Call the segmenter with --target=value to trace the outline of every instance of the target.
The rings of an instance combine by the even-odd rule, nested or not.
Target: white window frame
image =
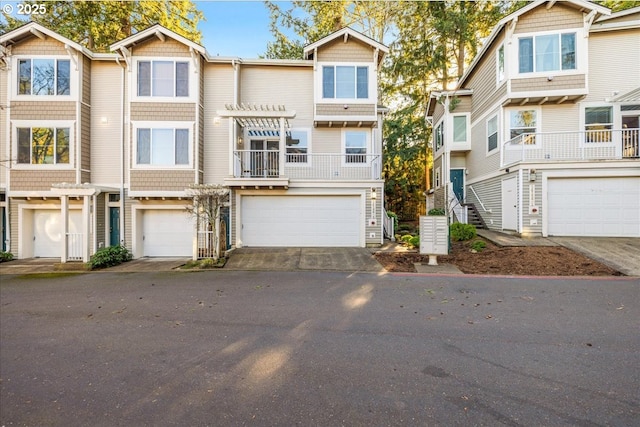
[[[587,67],[587,38],[584,37],[584,28],[569,28],[569,29],[545,31],[519,34],[517,36],[512,44],[512,50],[515,54],[515,60],[511,61],[505,61],[505,65],[510,64],[509,75],[518,78],[531,78],[535,77],[580,74],[585,74]],[[561,45],[560,48],[560,69],[556,70],[540,71],[536,71],[535,38],[540,36],[569,34],[575,32],[575,61],[576,65],[575,69],[562,70],[561,55]],[[519,52],[520,40],[525,38],[533,38],[534,42],[533,51],[533,71],[529,72],[520,72],[520,56]]]
[[[65,120],[58,121],[54,120],[11,120],[12,130],[12,153],[14,153],[12,162],[12,168],[16,169],[31,170],[42,170],[46,169],[57,170],[74,170],[75,160],[75,121]],[[18,156],[18,128],[69,128],[69,163],[44,164],[18,163],[17,154]]]
[[[485,143],[485,149],[487,156],[495,153],[500,151],[501,142],[500,139],[500,114],[496,113],[491,115],[486,119],[485,124],[485,132],[486,136]],[[495,119],[496,123],[495,133],[496,137],[496,148],[489,150],[489,138],[493,133],[489,134],[489,122]]]
[[[12,60],[12,69],[10,72],[11,76],[9,80],[11,87],[10,93],[13,100],[26,101],[77,101],[78,97],[79,77],[79,73],[74,63],[74,59],[77,60],[77,55],[72,56],[66,55],[16,55]],[[45,95],[19,94],[19,60],[37,60],[39,59],[62,60],[66,60],[70,61],[69,89],[70,91],[69,95]]]
[[[580,142],[581,146],[586,147],[612,147],[617,145],[616,139],[618,136],[613,130],[621,128],[621,116],[620,107],[607,102],[590,102],[581,104],[580,109],[580,129],[585,132]],[[612,122],[603,125],[610,125],[610,140],[601,142],[587,142],[587,136],[586,109],[591,108],[598,108],[596,107],[611,108],[612,116],[611,118]]]
[[[168,102],[173,103],[184,103],[197,102],[198,86],[199,77],[194,73],[194,66],[192,60],[187,57],[136,57],[133,62],[131,69],[129,87],[130,98],[133,102],[164,103]],[[152,96],[154,95],[142,96],[138,96],[138,71],[140,62],[172,62],[174,65],[174,91],[173,96]],[[188,69],[187,73],[188,79],[188,96],[176,96],[175,91],[175,62],[183,62],[188,64]],[[153,78],[151,75],[151,90],[153,87]]]
[[[499,85],[506,80],[506,73],[507,69],[506,58],[506,49],[504,44],[501,44],[496,51],[496,81],[497,85]],[[502,51],[502,64],[500,64],[500,51]]]
[[[372,62],[318,62],[316,69],[316,76],[315,103],[330,104],[372,104],[377,103],[377,77],[375,64]],[[353,67],[355,73],[358,67],[365,67],[368,69],[367,73],[368,83],[367,88],[368,94],[368,98],[357,98],[357,81],[356,79],[355,98],[324,98],[323,85],[323,73],[324,67],[342,67],[340,66]],[[335,79],[334,81],[334,89],[335,87]]]
[[[434,172],[434,188],[440,188],[441,186],[441,168],[439,167],[437,167]]]
[[[460,113],[458,114],[452,114],[451,121],[451,126],[452,142],[455,147],[455,145],[470,144],[470,132],[471,128],[470,117],[470,113]],[[455,119],[460,117],[464,117],[465,121],[465,135],[466,137],[464,141],[455,141]]]
[[[312,133],[310,128],[293,128],[289,131],[294,132],[302,132],[306,133],[307,137],[307,145],[306,162],[288,162],[288,156],[286,142],[285,140],[285,163],[287,167],[310,167],[312,164],[312,142],[311,137]]]
[[[342,166],[347,167],[361,167],[370,164],[371,146],[372,137],[370,131],[359,129],[352,128],[342,129],[341,136],[341,159]],[[365,144],[365,148],[366,152],[363,154],[365,157],[365,162],[347,162],[347,156],[350,155],[356,156],[359,154],[346,154],[346,141],[348,133],[363,133],[366,139]]]
[[[133,122],[131,151],[132,149],[131,166],[132,169],[163,170],[172,169],[192,169],[194,161],[194,122],[181,122],[175,121],[171,122],[157,121],[140,121],[138,122]],[[171,165],[137,164],[138,152],[138,129],[170,129],[174,130],[174,137],[176,129],[188,129],[188,164],[180,165],[175,164]]]
[[[504,108],[504,141],[511,141],[511,112],[516,111],[534,111],[535,113],[536,124],[534,133],[540,133],[542,128],[541,119],[541,110],[539,106],[521,106],[523,107],[511,108]],[[534,143],[525,143],[524,146],[525,149],[530,148],[539,148],[538,139],[540,138],[534,138]]]
[[[433,138],[432,136],[433,142],[433,149],[436,153],[443,149],[445,145],[445,132],[444,119],[441,119],[433,128]],[[438,129],[441,129],[441,133],[442,137],[441,140],[441,144],[439,147],[437,144],[437,139],[436,135],[438,134]]]

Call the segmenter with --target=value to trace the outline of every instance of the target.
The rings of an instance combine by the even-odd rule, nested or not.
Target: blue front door
[[[109,207],[109,224],[110,246],[116,246],[120,244],[120,228],[119,207]]]
[[[464,198],[464,169],[450,169],[450,179],[452,186],[453,191],[457,198],[459,202],[463,202]]]

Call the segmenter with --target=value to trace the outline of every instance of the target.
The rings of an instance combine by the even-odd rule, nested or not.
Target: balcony
[[[521,163],[564,162],[581,161],[614,160],[631,160],[640,158],[640,129],[604,129],[575,132],[539,133],[524,133],[504,143],[502,153],[501,166],[506,167]]]
[[[279,150],[235,150],[234,155],[234,176],[225,180],[226,185],[246,187],[252,186],[265,187],[288,187],[290,180],[346,181],[369,180],[381,180],[381,155],[363,154],[310,154],[304,153],[284,154]]]

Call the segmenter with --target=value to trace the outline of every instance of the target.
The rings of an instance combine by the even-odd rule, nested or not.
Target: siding
[[[549,9],[545,7],[539,7],[519,17],[519,19],[514,33],[518,34],[534,32],[561,30],[569,28],[579,28],[583,27],[583,14],[579,11],[570,7],[564,6],[559,2]]]
[[[487,157],[487,141],[486,120],[495,114],[501,112],[500,108],[497,108],[477,122],[472,122],[471,137],[471,146],[472,150],[467,154],[467,166],[469,169],[469,180],[494,171],[500,167],[500,156],[499,152],[503,141],[502,120],[499,114],[498,141],[499,150]]]
[[[318,62],[374,62],[374,50],[371,46],[361,43],[360,41],[349,38],[347,43],[344,43],[343,39],[339,38],[323,46],[318,49]]]
[[[496,52],[498,47],[502,42],[504,37],[501,33],[496,39],[491,48],[480,61],[476,66],[474,71],[466,81],[465,88],[473,88],[472,103],[472,110],[471,121],[474,121],[488,110],[495,108],[495,104],[506,94],[506,83],[497,88]]]
[[[466,197],[468,202],[475,204],[489,229],[496,230],[502,230],[502,212],[501,181],[516,174],[512,174],[494,178],[470,185],[466,187]],[[486,209],[492,213],[484,212],[479,201],[483,203]],[[474,192],[469,189],[471,186],[480,199],[476,198]]]
[[[204,121],[205,117],[204,102],[204,61],[201,57],[199,71],[198,70],[199,97],[197,105],[197,121],[198,139],[196,140],[196,144],[199,161],[198,169],[196,172],[197,176],[196,181],[198,183],[204,183],[204,166],[203,162],[204,156]]]
[[[64,45],[55,39],[47,38],[44,41],[34,36],[32,38],[20,42],[12,47],[12,55],[67,55],[67,51],[64,49]]]
[[[191,103],[151,103],[131,102],[131,120],[136,121],[195,121],[195,104]]]
[[[521,79],[513,79],[511,82],[511,89],[513,93],[522,92],[549,91],[557,90],[580,89],[586,89],[586,76],[582,74],[577,75],[568,75],[554,76],[553,80],[549,81],[546,77],[541,77]]]
[[[183,191],[194,183],[194,177],[193,170],[131,170],[131,182],[130,191]]]
[[[76,120],[76,102],[70,101],[13,101],[11,104],[11,120]]]
[[[336,117],[345,116],[374,116],[376,113],[374,104],[317,104],[316,109],[317,116],[338,116]],[[348,109],[344,109],[344,105],[348,105]]]
[[[77,139],[81,154],[81,173],[80,182],[91,182],[91,146],[92,142],[91,137],[91,70],[92,64],[90,60],[83,55],[82,57],[82,67],[80,68],[82,72],[82,89],[81,98],[82,102],[80,108],[80,137]]]
[[[204,108],[206,112],[204,123],[203,146],[203,157],[200,164],[204,169],[204,182],[208,184],[223,184],[224,178],[228,176],[229,164],[229,119],[216,118],[216,110],[225,110],[225,104],[232,104],[234,99],[233,94],[233,86],[234,72],[231,64],[206,64],[204,70]]]
[[[75,170],[27,170],[11,169],[11,174],[10,189],[13,191],[50,191],[52,184],[65,182],[70,183],[76,183]]]
[[[563,104],[559,105],[549,104],[542,107],[540,120],[541,132],[553,132],[574,131],[579,130],[580,112],[579,104]]]
[[[106,208],[106,198],[107,200],[110,194],[99,194],[96,198],[96,204],[94,207],[94,211],[96,214],[96,224],[97,224],[95,232],[96,246],[97,249],[108,246],[108,237],[104,237],[108,230],[108,214],[109,213],[105,212]]]
[[[186,57],[191,57],[189,49],[186,45],[167,37],[164,42],[154,37],[143,43],[132,48],[132,55],[147,57],[173,57],[177,56]]]
[[[9,142],[7,132],[7,119],[8,109],[4,108],[0,108],[0,161],[3,162],[9,159],[8,146]],[[7,86],[7,80],[9,77],[9,71],[5,68],[0,68],[0,105],[8,105]],[[6,170],[4,167],[0,167],[0,188],[4,188],[6,185]]]

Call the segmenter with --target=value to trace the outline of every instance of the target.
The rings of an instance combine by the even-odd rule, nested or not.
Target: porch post
[[[82,242],[82,258],[85,263],[89,262],[90,234],[90,222],[92,214],[91,213],[91,206],[90,204],[91,196],[86,196],[86,194],[83,198],[83,208],[82,223],[83,227],[82,234],[83,235]]]
[[[279,145],[280,149],[279,156],[279,176],[284,176],[285,155],[286,149],[285,117],[280,117],[279,122],[280,120],[280,140]]]
[[[61,227],[62,242],[61,263],[66,263],[68,258],[68,195],[60,195],[61,203],[61,218],[62,222]]]

